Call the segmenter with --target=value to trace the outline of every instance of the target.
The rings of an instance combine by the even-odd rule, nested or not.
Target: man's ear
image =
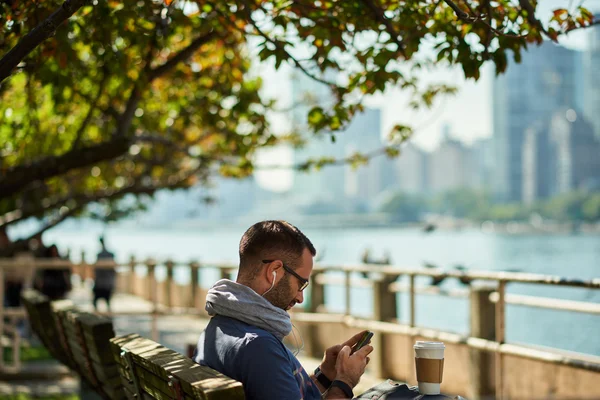
[[[278,270],[282,268],[283,264],[280,260],[276,260],[271,263],[267,264],[265,271],[263,273],[265,274],[265,278],[271,283],[275,280],[276,280],[276,275],[278,274]]]

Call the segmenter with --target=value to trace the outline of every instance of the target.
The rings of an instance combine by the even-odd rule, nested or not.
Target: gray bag
[[[388,380],[377,385],[358,396],[354,399],[384,400],[382,399],[391,400],[418,400],[422,399],[427,400],[445,400],[449,399],[458,400],[466,400],[460,396],[451,397],[442,394],[436,395],[424,395],[420,394],[418,388],[413,386],[409,386],[406,384],[397,382],[390,380]]]

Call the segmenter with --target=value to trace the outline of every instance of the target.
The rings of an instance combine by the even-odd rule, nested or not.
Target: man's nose
[[[295,299],[296,303],[300,304],[302,303],[304,299],[303,292],[301,291],[299,292],[298,293],[298,294]]]

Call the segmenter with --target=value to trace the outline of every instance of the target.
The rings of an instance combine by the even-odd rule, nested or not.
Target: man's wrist
[[[335,380],[331,383],[331,388],[338,387],[344,394],[347,398],[352,399],[354,396],[352,388],[349,384],[341,380]]]
[[[328,377],[324,374],[319,366],[315,369],[314,374],[315,377],[322,386],[326,389],[327,389],[331,386],[332,382]]]

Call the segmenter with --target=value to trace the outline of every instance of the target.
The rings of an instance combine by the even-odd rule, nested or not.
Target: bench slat
[[[42,343],[48,350],[53,357],[69,367],[71,362],[65,353],[65,349],[62,347],[55,321],[52,315],[52,311],[48,297],[33,289],[26,289],[21,292],[21,298],[27,312],[32,329],[39,338]]]
[[[120,368],[123,380],[132,380],[131,373],[135,374],[142,390],[157,398],[162,399],[162,394],[176,398],[168,383],[179,385],[183,398],[210,400],[244,399],[243,387],[240,383],[207,367],[199,365],[188,358],[151,340],[134,335],[128,335],[111,339],[112,348]],[[127,351],[133,370],[129,369],[128,363],[121,358],[121,351]]]

